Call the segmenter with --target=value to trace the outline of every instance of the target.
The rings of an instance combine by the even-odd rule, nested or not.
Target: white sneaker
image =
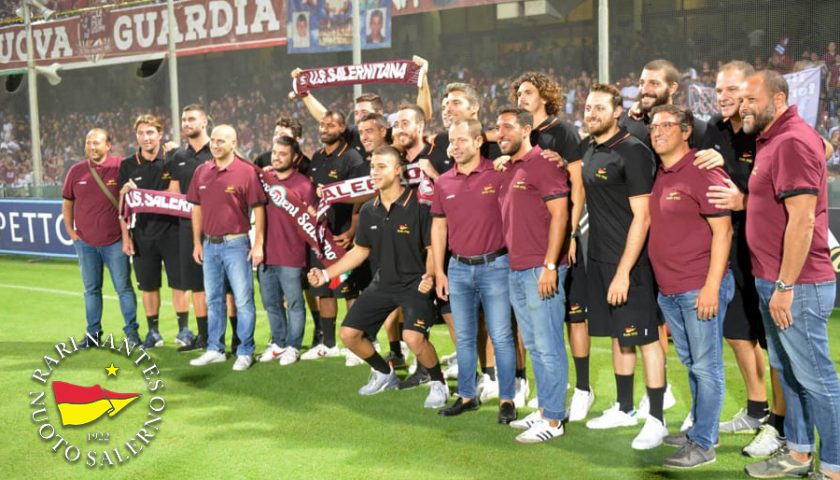
[[[584,420],[588,414],[592,405],[593,405],[595,398],[594,392],[592,392],[590,386],[590,391],[586,391],[575,388],[574,392],[571,399],[568,411],[568,420],[571,422]]]
[[[772,455],[786,446],[786,440],[780,436],[778,431],[771,425],[765,424],[760,427],[759,432],[747,446],[742,449],[743,454],[750,457],[764,457]]]
[[[302,354],[300,358],[303,360],[314,360],[323,358],[328,357],[336,357],[340,356],[340,349],[336,346],[329,348],[323,344],[319,344]]]
[[[484,374],[481,381],[482,387],[480,392],[479,399],[482,403],[484,403],[491,399],[499,398],[499,386],[497,380],[492,380],[488,374]]]
[[[233,371],[243,371],[248,369],[252,365],[253,361],[253,355],[238,355],[236,360],[233,366]]]
[[[287,347],[279,359],[279,365],[283,366],[287,366],[296,363],[300,357],[300,353],[299,350],[293,347]]]
[[[663,412],[671,408],[677,403],[671,389],[671,384],[667,384],[663,400]],[[639,408],[637,410],[637,414],[638,418],[643,419],[647,418],[649,411],[649,399],[646,393],[642,398],[639,404]]]
[[[259,357],[258,361],[262,363],[277,360],[279,359],[286,349],[280,347],[274,343],[270,343],[265,350]]]
[[[539,408],[539,403],[538,398],[536,395],[528,401],[527,406],[529,408]]]
[[[652,449],[662,444],[664,437],[668,435],[667,429],[663,423],[654,417],[649,416],[640,432],[632,441],[631,447],[636,450],[645,450]]]
[[[516,378],[515,386],[516,390],[515,389],[514,403],[517,408],[522,408],[526,405],[526,401],[530,393],[530,387],[527,378]]]
[[[540,423],[544,422],[542,414],[538,409],[525,417],[524,418],[513,421],[509,424],[511,428],[523,430],[527,430]]]
[[[622,412],[617,402],[609,409],[605,410],[601,416],[590,420],[586,424],[587,428],[592,429],[609,429],[628,426],[635,426],[638,422],[638,417],[636,411],[632,411],[628,413]]]
[[[379,341],[378,340],[374,340],[372,343],[376,352],[379,353],[381,353],[381,346]]]
[[[693,414],[690,411],[685,418],[680,428],[680,432],[686,432],[693,426],[694,422]]]
[[[441,358],[441,363],[445,363],[449,365],[457,364],[457,352],[453,352],[452,354],[446,355]]]
[[[406,360],[411,352],[406,342],[404,341],[400,341],[400,349],[403,356]]]
[[[226,357],[224,353],[212,350],[208,350],[200,356],[190,361],[190,365],[195,366],[202,366],[214,363],[221,363],[225,361]]]
[[[345,356],[345,366],[350,367],[361,365],[365,362],[349,349],[342,349],[342,352]]]
[[[564,434],[564,428],[561,421],[556,427],[552,427],[547,421],[541,421],[516,437],[516,441],[520,443],[540,443],[548,441],[561,436]]]
[[[377,394],[386,390],[396,389],[399,382],[399,380],[392,367],[389,373],[385,374],[371,368],[371,372],[368,383],[359,389],[358,393],[365,396]]]
[[[442,382],[438,381],[432,381],[430,384],[430,391],[424,403],[425,408],[435,409],[444,407],[449,400],[450,394],[448,386]]]
[[[443,370],[444,379],[457,379],[458,377],[458,365],[456,364],[452,364],[448,366]]]
[[[407,370],[409,374],[409,375],[413,375],[416,372],[417,368],[417,359],[415,354],[412,359],[412,361]],[[409,358],[406,356],[402,357],[405,358]]]

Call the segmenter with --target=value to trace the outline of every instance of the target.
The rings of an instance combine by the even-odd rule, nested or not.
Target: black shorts
[[[586,268],[581,248],[576,249],[576,264],[570,265],[564,283],[564,289],[566,293],[566,300],[567,314],[565,320],[568,323],[584,323],[587,319],[587,289]]]
[[[733,273],[735,284],[734,296],[727,309],[726,316],[724,320],[723,333],[724,338],[736,340],[757,340],[763,349],[767,350],[767,342],[762,318],[759,306],[759,297],[755,287],[755,280],[751,272],[751,263],[748,249],[744,241],[738,238],[734,238],[732,243],[730,259],[730,267]]]
[[[162,281],[161,268],[162,262],[166,271],[169,288],[183,289],[180,272],[178,229],[174,227],[168,229],[157,238],[144,238],[141,232],[135,232],[133,240],[136,253],[133,257],[133,266],[138,285],[138,289],[142,291],[156,291],[160,289]]]
[[[179,238],[179,253],[180,275],[181,284],[183,290],[189,290],[195,292],[204,292],[203,274],[203,270],[201,265],[195,262],[193,255],[194,244],[192,234],[192,222],[187,219],[181,219],[178,230]]]
[[[375,338],[378,332],[388,316],[397,306],[402,308],[404,321],[402,330],[409,330],[422,333],[427,336],[435,320],[436,314],[430,294],[422,294],[417,289],[420,279],[408,287],[400,289],[383,288],[378,281],[374,281],[361,294],[350,309],[342,323],[342,327],[349,327],[362,331],[370,338]]]
[[[319,287],[310,287],[309,291],[311,295],[323,298],[333,298],[354,299],[358,297],[362,289],[358,285],[370,284],[370,278],[371,276],[369,264],[366,262],[359,267],[353,270],[347,279],[332,290],[327,283]],[[310,268],[316,268],[323,269],[324,267],[320,260],[316,256],[310,248],[309,259]]]
[[[589,323],[589,332],[591,336],[605,336],[616,338],[621,346],[645,345],[658,340],[658,307],[656,297],[656,289],[652,269],[649,264],[637,265],[631,270],[627,303],[618,307],[613,307],[607,303],[607,291],[616,271],[616,265],[604,263],[589,259],[587,273],[587,300]]]

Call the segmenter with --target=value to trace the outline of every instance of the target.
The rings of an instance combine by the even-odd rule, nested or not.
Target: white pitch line
[[[22,290],[26,291],[46,293],[69,296],[79,297],[83,297],[84,293],[82,292],[71,291],[45,288],[19,285],[5,284],[0,284],[0,288],[4,288]],[[114,300],[118,300],[118,297],[111,295],[103,295],[103,299]]]

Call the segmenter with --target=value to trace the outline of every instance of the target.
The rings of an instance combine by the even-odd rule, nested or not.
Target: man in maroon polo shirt
[[[458,399],[450,406],[440,411],[440,415],[451,416],[478,409],[479,401],[476,390],[476,341],[479,325],[478,307],[479,301],[483,307],[485,324],[494,346],[500,398],[499,423],[508,424],[517,418],[514,404],[516,357],[511,321],[508,282],[508,259],[502,227],[498,198],[505,176],[494,170],[492,162],[480,156],[482,137],[481,123],[474,119],[458,120],[449,128],[449,138],[456,167],[441,175],[436,181],[431,212],[433,217],[432,232],[432,247],[435,263],[436,286],[438,297],[450,301],[455,330],[458,367]],[[447,272],[443,269],[447,248],[447,239],[452,253]]]
[[[765,461],[746,466],[747,473],[754,477],[803,476],[815,467],[815,426],[820,435],[820,470],[810,478],[840,478],[840,382],[828,351],[827,320],[834,306],[835,276],[829,256],[828,231],[827,171],[824,159],[825,150],[821,138],[798,114],[796,106],[788,106],[788,83],[775,71],[761,71],[749,76],[743,85],[740,112],[745,133],[758,133],[756,158],[749,182],[749,196],[747,201],[746,232],[767,339],[770,364],[779,371],[786,404],[785,429],[788,450]]]
[[[85,141],[85,149],[88,159],[73,165],[66,176],[62,193],[64,199],[62,209],[66,229],[72,240],[78,256],[84,287],[84,298],[87,324],[86,337],[80,345],[85,348],[98,345],[101,331],[103,266],[107,266],[119,299],[120,307],[125,322],[124,331],[130,345],[140,345],[136,317],[136,298],[131,285],[129,259],[122,251],[121,230],[118,216],[116,199],[119,193],[119,173],[120,159],[108,155],[111,145],[109,133],[102,129],[94,128],[88,132]]]
[[[722,352],[723,324],[727,307],[734,294],[734,278],[727,265],[732,237],[730,210],[721,210],[706,201],[706,193],[711,185],[724,185],[728,176],[719,168],[708,170],[692,165],[697,151],[689,147],[688,140],[692,134],[693,116],[687,108],[661,104],[651,110],[651,143],[661,161],[649,202],[650,217],[649,254],[659,288],[658,303],[670,329],[676,352],[689,371],[688,378],[693,399],[692,410],[693,425],[686,431],[665,438],[664,443],[681,448],[665,460],[664,466],[678,468],[693,468],[715,461],[715,449],[719,428],[718,420],[723,403],[725,386]]]
[[[536,382],[540,409],[521,420],[510,422],[511,427],[527,430],[517,437],[517,441],[524,443],[544,442],[563,434],[568,373],[564,335],[565,295],[563,284],[568,267],[566,258],[561,254],[568,226],[568,174],[543,157],[541,147],[531,147],[530,136],[533,125],[533,115],[526,110],[513,107],[500,110],[496,126],[498,143],[502,153],[512,158],[500,191],[501,218],[509,253],[509,292],[521,336],[532,358]]]
[[[314,207],[318,204],[314,187],[309,178],[295,170],[295,154],[299,148],[294,138],[285,136],[275,139],[272,151],[272,171],[265,172],[264,178],[272,193],[269,197],[271,202],[266,211],[265,263],[258,268],[260,290],[263,304],[268,315],[271,332],[271,342],[258,360],[264,362],[278,360],[281,365],[289,365],[299,360],[305,322],[304,298],[300,279],[307,264],[308,245],[299,233],[300,229],[295,220],[286,210],[292,207],[287,198],[294,196],[305,205]]]
[[[237,134],[230,125],[220,125],[211,132],[211,150],[215,161],[203,163],[196,171],[187,194],[187,200],[194,204],[192,216],[193,223],[194,259],[203,265],[204,280],[208,309],[208,349],[203,355],[190,361],[190,365],[199,366],[225,361],[223,338],[225,333],[225,295],[224,278],[228,280],[233,294],[238,316],[237,335],[241,341],[236,351],[237,359],[232,368],[237,371],[246,370],[253,363],[255,314],[252,267],[262,264],[266,198],[253,165],[235,155],[234,150],[237,144]],[[249,208],[253,210],[255,221],[254,246],[250,246],[248,232],[250,227]],[[202,245],[202,233],[205,237]]]

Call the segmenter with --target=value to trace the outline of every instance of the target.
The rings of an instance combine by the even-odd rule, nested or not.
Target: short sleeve
[[[555,145],[558,150],[558,152],[568,163],[581,160],[582,156],[580,145],[581,143],[579,136],[572,127],[564,123],[559,135],[555,137]]]
[[[437,217],[446,217],[443,207],[440,181],[444,178],[439,176],[438,181],[433,190],[432,201],[430,212],[432,216]]]
[[[131,164],[129,159],[125,159],[121,161],[119,168],[119,185],[122,186],[128,182],[130,175],[129,169]]]
[[[312,206],[317,208],[318,202],[316,191],[314,185],[309,181],[308,177],[303,176],[302,181],[304,192],[303,200],[308,206]]]
[[[420,225],[421,229],[421,236],[423,243],[424,247],[431,247],[431,221],[432,221],[429,207],[424,204],[419,204]]]
[[[553,163],[541,157],[531,160],[538,163],[539,167],[536,171],[536,178],[531,180],[536,188],[542,199],[546,202],[558,198],[567,197],[570,192],[568,178],[568,174],[565,168],[559,168]]]
[[[355,125],[351,125],[346,128],[343,134],[343,140],[348,144],[354,143],[354,139],[355,141],[360,142],[359,132]]]
[[[624,158],[624,171],[628,195],[631,198],[636,196],[647,195],[651,193],[655,175],[655,168],[656,162],[653,153],[641,143],[636,143]]]
[[[778,151],[773,160],[773,166],[771,172],[774,189],[779,200],[796,195],[805,194],[817,195],[825,177],[826,166],[823,159],[824,153],[810,147],[803,141],[797,138],[790,138],[778,143]]]
[[[257,169],[251,165],[248,165],[251,173],[248,177],[248,188],[246,194],[246,199],[249,206],[263,205],[267,203],[267,197],[260,181]]]
[[[699,208],[700,214],[706,217],[729,216],[732,211],[718,208],[707,200],[706,194],[711,186],[726,186],[725,180],[730,178],[723,169],[719,167],[708,170],[694,167],[697,171],[692,178],[696,181],[692,189],[692,195]]]
[[[62,198],[69,200],[75,200],[75,196],[73,190],[73,185],[75,181],[75,177],[78,170],[77,164],[74,164],[69,170],[67,175],[66,175],[62,189]]]
[[[371,216],[372,200],[363,205],[360,210],[357,229],[354,239],[354,244],[367,248],[372,248],[372,240],[370,237]]]
[[[193,204],[200,205],[200,198],[198,190],[199,185],[201,176],[204,170],[203,165],[198,167],[194,173],[193,179],[190,183],[187,193],[187,201]]]

